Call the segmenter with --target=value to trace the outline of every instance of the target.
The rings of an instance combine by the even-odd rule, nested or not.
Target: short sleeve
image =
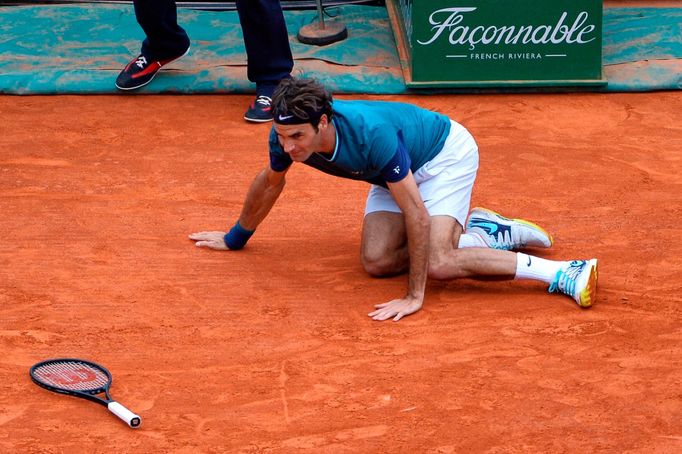
[[[397,145],[394,154],[385,166],[381,170],[382,177],[389,183],[395,183],[405,178],[408,174],[411,164],[411,160],[405,144],[399,131],[397,138]]]
[[[269,141],[269,150],[270,168],[277,172],[281,172],[287,169],[292,165],[293,161],[289,155],[285,153],[280,144],[273,127],[270,134]]]

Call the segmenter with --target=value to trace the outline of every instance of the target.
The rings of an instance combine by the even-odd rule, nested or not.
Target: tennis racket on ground
[[[113,413],[133,428],[139,427],[141,423],[141,418],[116,401],[112,400],[109,394],[109,389],[112,382],[112,376],[108,370],[102,366],[92,362],[78,359],[51,359],[37,363],[31,367],[30,372],[31,379],[38,385],[48,390],[59,393],[87,399],[105,406]],[[105,393],[106,400],[95,395]]]

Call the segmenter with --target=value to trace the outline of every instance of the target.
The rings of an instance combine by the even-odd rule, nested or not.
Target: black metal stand
[[[346,39],[348,35],[345,25],[334,20],[325,22],[323,17],[322,0],[317,0],[317,7],[319,22],[306,25],[300,28],[297,37],[301,43],[320,46],[324,46]]]

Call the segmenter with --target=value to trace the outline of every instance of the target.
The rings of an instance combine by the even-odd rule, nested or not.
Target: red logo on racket
[[[97,377],[92,371],[84,368],[62,371],[58,373],[48,373],[44,374],[45,377],[53,381],[54,383],[65,386],[95,381]]]

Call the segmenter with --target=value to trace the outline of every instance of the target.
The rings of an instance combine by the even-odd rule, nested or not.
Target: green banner
[[[394,22],[394,31],[399,28],[408,57],[412,82],[439,82],[463,85],[521,84],[534,85],[569,84],[601,84],[602,80],[602,0],[388,0],[393,2],[399,25]]]

